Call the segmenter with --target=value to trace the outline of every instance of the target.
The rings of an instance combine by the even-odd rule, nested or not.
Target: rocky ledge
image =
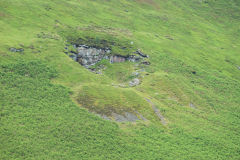
[[[90,68],[89,67],[94,65],[104,59],[109,60],[110,63],[118,63],[127,61],[134,62],[139,62],[143,59],[148,57],[149,56],[144,54],[139,50],[133,53],[135,53],[135,55],[129,55],[125,56],[121,55],[111,55],[111,49],[107,48],[96,48],[85,45],[73,45],[73,46],[75,49],[75,51],[68,51],[68,47],[64,48],[66,49],[65,53],[69,55],[74,61],[76,61],[86,68]]]

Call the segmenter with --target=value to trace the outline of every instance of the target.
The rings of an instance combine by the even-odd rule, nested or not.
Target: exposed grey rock
[[[155,113],[161,121],[162,124],[165,125],[166,125],[166,123],[165,119],[162,114],[161,114],[159,110],[156,106],[152,106],[153,109]]]
[[[76,49],[77,47],[78,46],[74,44],[73,47],[74,48]]]
[[[139,62],[142,58],[140,56],[130,55],[127,59],[129,60],[127,61],[134,62]]]
[[[143,72],[145,72],[145,70],[146,69],[142,68],[138,71]]]
[[[103,114],[99,114],[95,113],[96,115],[106,120],[111,120],[109,117]]]
[[[151,63],[147,61],[143,61],[142,63],[141,61],[141,64],[148,65],[152,64]]]
[[[9,48],[9,51],[14,52],[23,52],[25,50],[22,48],[17,48],[19,49],[15,48]]]
[[[71,58],[75,61],[77,61],[77,56],[74,54],[73,54],[69,56]]]
[[[139,115],[143,121],[147,121],[147,119],[143,116],[140,114]]]
[[[240,66],[236,67],[240,70]]]
[[[102,74],[102,72],[100,71],[98,71],[94,73],[98,74]]]
[[[124,84],[119,84],[118,86],[122,88],[125,88],[127,86]]]
[[[126,122],[127,120],[128,119],[123,116],[119,114],[113,113],[112,114],[113,118],[114,116],[115,121],[120,122]]]
[[[125,116],[127,120],[127,121],[134,122],[138,120],[140,120],[137,116],[131,113],[127,112],[126,111]]]
[[[116,114],[117,113],[112,113],[112,115],[115,121],[120,122],[137,122],[135,121],[140,120],[135,114],[127,112],[126,111],[124,115]]]
[[[137,111],[134,112],[138,113],[136,114],[140,116],[141,120],[146,121],[147,121],[147,119]]]
[[[77,60],[79,63],[87,68],[90,66],[94,65],[98,62],[104,58],[106,53],[105,50],[101,49],[92,48],[85,46],[81,46],[77,47]]]
[[[129,86],[131,87],[136,86],[140,84],[140,80],[137,78],[133,79],[133,80],[129,82]]]
[[[151,103],[153,102],[149,99],[145,98],[152,106],[152,110],[153,109],[155,113],[161,121],[162,124],[164,125],[168,124],[167,123],[164,117],[160,112],[160,110],[156,107],[154,103]]]
[[[141,74],[138,72],[133,72],[132,75],[137,77],[138,76]]]
[[[86,45],[73,45],[73,47],[77,50],[75,51],[70,51],[70,56],[71,58],[79,63],[86,68],[90,69],[89,68],[99,62],[103,59],[106,59],[110,61],[110,63],[118,63],[127,61],[134,62],[138,62],[142,60],[144,58],[149,57],[138,50],[136,53],[139,55],[129,55],[125,56],[119,55],[110,55],[111,53],[111,49],[107,48],[98,48],[90,47]],[[65,47],[65,53],[68,54],[67,51],[68,51],[68,47]],[[77,56],[74,56],[75,55]]]
[[[144,121],[148,120],[141,115],[141,114],[136,111],[135,112],[136,114],[128,112],[125,112],[123,115],[115,113],[112,113],[111,116],[108,116],[103,114],[99,114],[95,113],[97,115],[102,118],[106,120],[113,121],[111,120],[118,122],[135,122],[139,120],[144,120]],[[140,118],[137,117],[139,116]]]
[[[189,106],[194,109],[196,109],[196,106],[192,103],[190,103]]]
[[[102,118],[106,120],[112,120],[110,118],[105,115],[101,115]]]
[[[114,55],[110,57],[110,63],[118,63],[127,61],[134,62],[139,62],[141,59],[141,57],[133,55],[124,56],[120,55]]]
[[[124,62],[128,59],[126,57],[118,55],[113,55],[115,56],[111,56],[110,59],[110,63],[117,63]]]

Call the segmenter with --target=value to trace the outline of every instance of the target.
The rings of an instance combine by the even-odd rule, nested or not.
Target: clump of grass
[[[105,49],[107,48],[111,50],[111,54],[114,55],[127,55],[131,54],[137,50],[136,46],[132,44],[130,39],[126,37],[115,37],[106,33],[99,33],[88,31],[81,31],[74,29],[70,28],[60,32],[66,39],[67,41],[67,43],[69,43],[72,45],[85,45],[96,48],[100,48]]]

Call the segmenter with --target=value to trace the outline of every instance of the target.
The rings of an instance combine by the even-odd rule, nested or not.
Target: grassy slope
[[[240,141],[239,129],[240,73],[237,67],[240,63],[240,27],[240,5],[238,1],[210,0],[203,2],[195,0],[171,1],[136,0],[132,1],[102,0],[88,1],[70,0],[37,1],[25,0],[1,0],[0,5],[0,65],[0,91],[0,134],[0,159],[117,159],[239,159]],[[66,38],[70,35],[79,37],[85,34],[110,40],[113,38],[124,44],[133,41],[135,48],[140,48],[146,53],[150,55],[151,66],[146,69],[146,74],[141,85],[133,89],[112,88],[111,83],[123,83],[122,75],[127,77],[132,71],[134,65],[126,64],[109,65],[104,75],[94,75],[68,58],[63,52]],[[102,108],[104,103],[110,104],[117,109],[127,109],[134,104],[141,104],[140,110],[151,121],[132,124],[121,124],[105,121],[77,106],[73,101],[81,93],[86,95]],[[151,98],[169,122],[165,128],[150,111],[150,105],[143,103],[144,97]],[[23,47],[25,50],[24,54],[8,52],[9,47]],[[47,33],[49,38],[36,38],[42,32]],[[189,107],[189,103],[194,103],[196,110]],[[123,102],[129,101],[128,106]],[[102,97],[107,97],[106,102]],[[73,93],[72,99],[69,97]]]

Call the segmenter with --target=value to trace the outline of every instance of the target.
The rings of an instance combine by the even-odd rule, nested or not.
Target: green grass
[[[37,1],[25,0],[1,0],[0,5],[0,141],[0,159],[173,159],[231,159],[236,160],[240,159],[240,121],[239,117],[240,109],[240,55],[240,4],[238,0],[203,0],[184,0],[180,1],[174,0],[165,1],[159,0],[110,0],[81,1],[77,0],[41,0]],[[101,75],[94,74],[69,58],[64,52],[65,45],[73,43],[85,43],[92,46],[112,48],[113,54],[129,55],[138,48],[150,56],[151,65],[144,67],[145,71],[141,73],[141,85],[132,88],[128,87],[128,82],[135,77],[131,74],[142,67],[128,62],[116,64],[108,64],[105,60],[97,65],[105,64],[106,68]],[[135,123],[118,123],[104,120],[91,112],[110,115],[112,111],[120,114],[126,111],[133,112],[137,110],[149,121],[139,121]],[[156,116],[145,98],[151,99],[168,122],[166,126],[162,125]],[[12,47],[25,49],[23,53],[8,51]],[[190,102],[195,105],[196,109],[189,107]]]

